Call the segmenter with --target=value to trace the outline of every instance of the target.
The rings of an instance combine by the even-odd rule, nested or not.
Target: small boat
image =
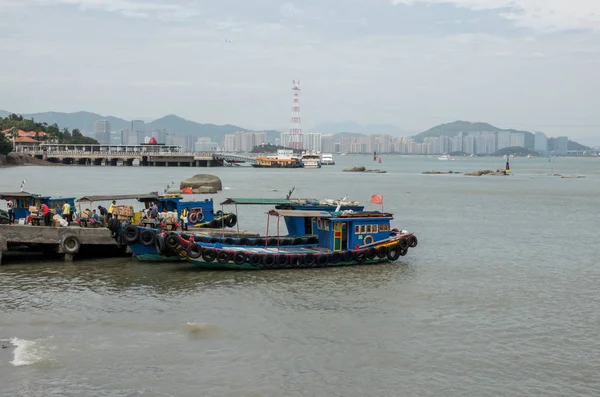
[[[264,157],[257,157],[256,162],[252,164],[252,167],[257,168],[301,168],[302,164],[301,160],[293,155],[293,150],[283,149],[278,149],[276,155],[272,155]]]
[[[15,220],[24,219],[31,215],[30,208],[33,207],[39,208],[42,204],[46,204],[52,213],[55,214],[62,215],[63,204],[68,203],[73,210],[75,206],[75,197],[57,197],[45,196],[38,194],[26,192],[22,191],[23,192],[0,192],[0,200],[13,201],[13,207]]]
[[[286,217],[313,218],[317,221],[318,229],[312,243],[294,246],[282,244],[282,239],[275,237],[266,241],[260,246],[250,246],[239,244],[224,245],[217,243],[205,243],[201,241],[189,241],[168,235],[169,247],[177,251],[190,262],[198,267],[214,269],[251,269],[304,268],[381,263],[393,261],[407,254],[409,248],[417,247],[418,241],[414,234],[404,230],[390,229],[390,223],[393,218],[392,214],[375,211],[363,211],[359,212],[349,211],[336,212],[295,210],[270,210],[267,216]]]
[[[335,162],[331,153],[322,153],[321,156],[321,165],[335,165]]]
[[[307,152],[302,155],[300,161],[301,159],[302,167],[305,168],[321,168],[321,158],[319,154],[317,153]]]
[[[455,159],[448,155],[442,155],[438,157],[438,160],[455,160]]]

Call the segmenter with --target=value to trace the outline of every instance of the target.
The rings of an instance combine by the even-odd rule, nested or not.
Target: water
[[[600,279],[597,205],[600,192],[600,161],[591,159],[556,159],[553,172],[587,177],[579,180],[550,177],[550,164],[544,159],[513,159],[511,177],[468,177],[460,175],[423,175],[419,172],[432,169],[461,171],[503,168],[503,159],[464,159],[445,161],[422,157],[384,157],[382,165],[367,157],[337,156],[337,165],[317,170],[130,168],[25,167],[0,170],[0,191],[15,190],[26,177],[28,191],[68,195],[161,191],[167,183],[201,172],[215,173],[227,189],[214,196],[217,203],[226,197],[282,197],[295,185],[295,197],[347,197],[366,203],[374,192],[385,196],[384,210],[395,213],[394,226],[416,232],[420,245],[395,264],[341,268],[246,272],[197,271],[186,264],[147,264],[128,259],[40,263],[12,261],[0,268],[0,339],[8,348],[0,350],[0,394],[10,396],[402,396],[591,396],[600,394],[600,317]],[[240,207],[241,227],[264,232],[266,207]],[[387,174],[341,173],[342,167],[360,165],[389,170]]]

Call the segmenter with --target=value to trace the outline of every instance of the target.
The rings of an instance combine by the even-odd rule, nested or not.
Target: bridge
[[[255,157],[250,155],[242,155],[235,153],[209,152],[184,152],[181,146],[173,145],[152,145],[148,144],[138,145],[56,144],[43,143],[35,146],[17,146],[16,151],[33,156],[40,159],[55,163],[75,165],[116,166],[167,166],[190,167],[208,167],[230,165],[241,163],[256,163]]]

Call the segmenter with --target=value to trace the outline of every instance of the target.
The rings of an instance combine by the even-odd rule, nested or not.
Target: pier
[[[87,250],[102,253],[103,257],[114,256],[121,256],[125,254],[126,247],[117,245],[116,241],[112,238],[109,230],[105,228],[86,228],[77,226],[61,227],[53,227],[22,225],[0,225],[0,265],[3,253],[11,248],[22,246],[27,246],[29,250],[33,252],[37,251],[51,254],[58,253],[68,262],[72,261],[79,252]]]
[[[57,144],[43,143],[34,147],[20,148],[19,152],[53,163],[86,166],[138,166],[161,167],[210,167],[227,166],[242,163],[256,163],[255,157],[251,155],[242,155],[235,153],[213,152],[184,152],[181,146],[173,145],[111,145],[89,144],[78,145],[70,144]]]

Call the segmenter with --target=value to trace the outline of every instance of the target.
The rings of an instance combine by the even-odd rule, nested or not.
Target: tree
[[[13,147],[12,143],[10,141],[6,136],[5,134],[0,132],[0,154],[4,155],[9,153],[12,151]]]

